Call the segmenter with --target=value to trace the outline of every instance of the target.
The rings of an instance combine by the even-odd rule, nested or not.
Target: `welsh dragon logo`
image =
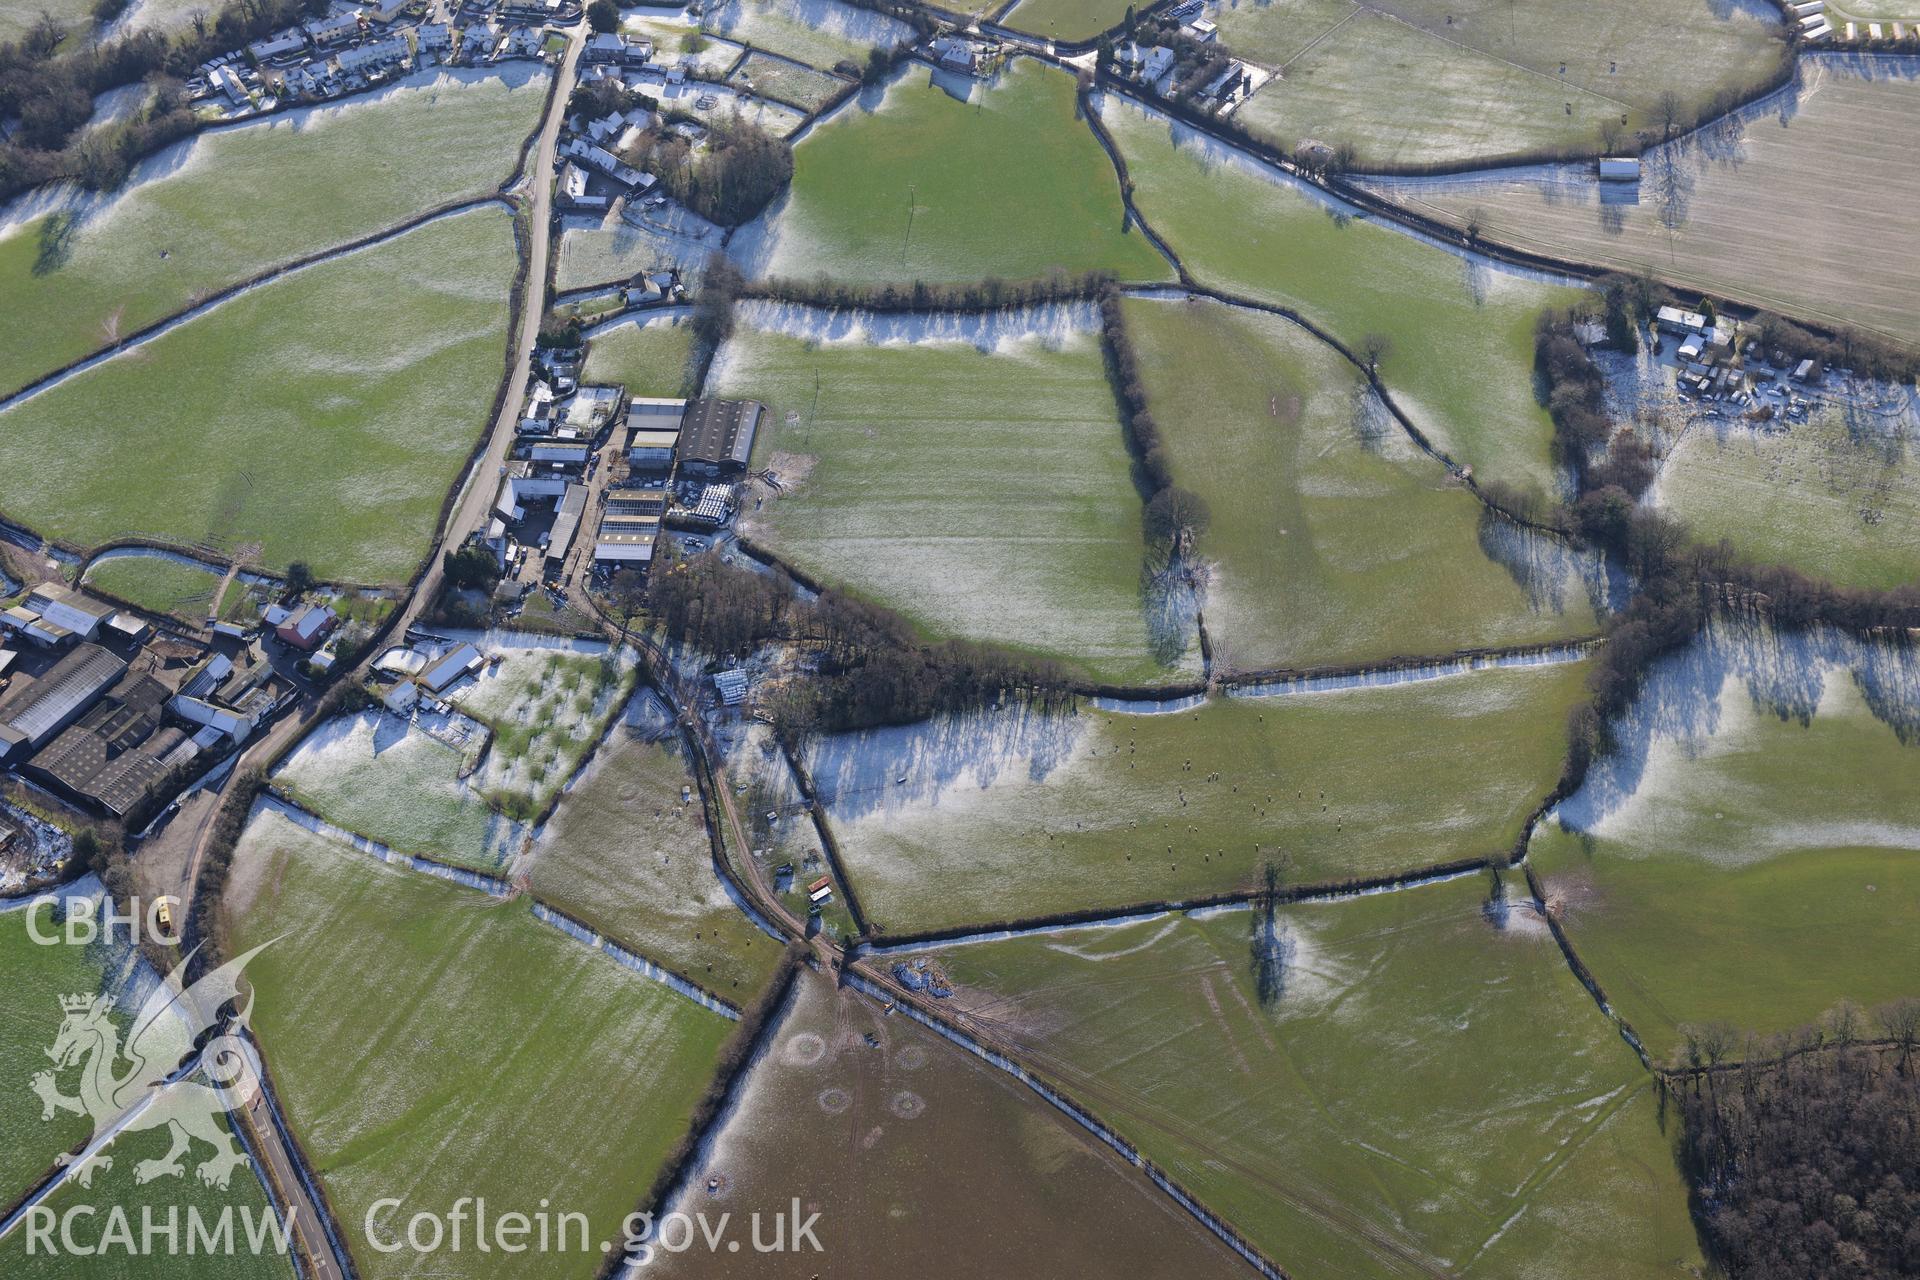
[[[112,1169],[113,1159],[104,1148],[131,1134],[165,1128],[172,1142],[165,1154],[136,1164],[135,1180],[142,1184],[164,1176],[181,1177],[198,1144],[213,1150],[194,1170],[201,1183],[225,1190],[235,1170],[250,1162],[220,1117],[253,1101],[260,1087],[253,1053],[242,1034],[252,999],[241,994],[237,978],[265,943],[187,986],[183,981],[184,961],[144,1000],[123,1041],[108,998],[92,993],[60,997],[63,1020],[48,1054],[54,1066],[33,1076],[30,1086],[43,1102],[42,1119],[50,1122],[60,1111],[90,1117],[95,1129],[79,1156],[61,1155],[58,1164],[74,1166],[69,1176],[88,1188],[96,1171]],[[62,1077],[77,1070],[77,1093],[71,1096],[59,1091]],[[231,1001],[238,1010],[231,1019],[222,1019],[220,1010]],[[220,1031],[196,1050],[202,1036],[218,1027]]]

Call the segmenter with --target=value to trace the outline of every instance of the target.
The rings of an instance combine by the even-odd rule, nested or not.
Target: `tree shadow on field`
[[[41,225],[37,252],[31,273],[36,276],[46,276],[63,268],[70,259],[73,241],[78,229],[78,218],[72,211],[60,211],[48,216]]]
[[[1280,880],[1279,864],[1269,863],[1264,870],[1264,890],[1253,911],[1249,931],[1249,964],[1258,1002],[1263,1009],[1271,1010],[1279,1004],[1285,995],[1287,975],[1297,945],[1279,920],[1277,912]]]

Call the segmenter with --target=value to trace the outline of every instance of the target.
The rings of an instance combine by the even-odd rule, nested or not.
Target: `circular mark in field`
[[[716,1170],[710,1170],[707,1175],[703,1184],[706,1193],[712,1197],[723,1197],[731,1190],[731,1182],[727,1175]]]
[[[848,1111],[853,1099],[848,1091],[839,1087],[831,1087],[824,1090],[818,1095],[817,1102],[821,1109],[829,1115],[838,1115]]]
[[[894,1056],[894,1062],[902,1068],[908,1070],[917,1070],[925,1066],[928,1060],[928,1053],[924,1046],[911,1045],[904,1048]]]
[[[893,1114],[902,1119],[909,1120],[917,1118],[926,1108],[926,1102],[921,1096],[910,1091],[902,1090],[894,1095],[889,1105]]]
[[[819,1035],[808,1031],[791,1036],[783,1046],[782,1057],[791,1066],[810,1066],[822,1061],[826,1052],[826,1041]]]

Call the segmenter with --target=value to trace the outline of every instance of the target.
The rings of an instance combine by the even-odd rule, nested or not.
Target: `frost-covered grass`
[[[91,27],[91,4],[83,0],[4,0],[0,5],[0,41],[13,42],[23,39],[39,21],[43,13],[50,13],[69,33],[83,33]],[[76,42],[70,39],[67,46],[70,50]]]
[[[153,612],[178,615],[189,620],[204,620],[212,611],[212,595],[224,576],[204,567],[163,556],[129,554],[102,559],[89,567],[84,579],[85,585]]]
[[[1596,763],[1586,784],[1535,837],[1532,854],[1575,946],[1611,999],[1658,1055],[1678,1046],[1680,1024],[1719,1022],[1764,1034],[1809,1023],[1843,997],[1865,1005],[1920,992],[1920,932],[1920,665],[1911,651],[1865,645],[1831,634],[1785,633],[1717,627],[1691,647],[1656,664],[1640,700],[1613,729],[1616,750]]]
[[[647,13],[624,15],[621,30],[628,35],[653,40],[658,51],[672,56],[675,64],[690,56],[699,70],[716,76],[725,71],[743,52],[742,46],[734,42],[719,39],[701,30],[697,20],[682,12],[663,15],[656,9]]]
[[[826,70],[845,60],[863,66],[871,50],[911,41],[915,34],[910,25],[887,15],[831,0],[732,0],[707,15],[708,29],[737,40]]]
[[[736,905],[715,872],[700,794],[670,720],[660,713],[617,724],[534,847],[531,888],[543,900],[739,1005],[749,1002],[781,956],[781,944],[758,930]]]
[[[1738,298],[1837,327],[1859,326],[1910,344],[1920,337],[1920,261],[1891,248],[1920,238],[1920,170],[1908,141],[1920,119],[1920,82],[1907,59],[1849,55],[1802,55],[1796,85],[1646,155],[1635,202],[1602,202],[1602,188],[1587,172],[1556,168],[1495,171],[1456,179],[1414,179],[1376,184],[1382,194],[1457,225],[1477,210],[1488,239],[1633,274],[1645,271],[1684,288]],[[1828,234],[1806,237],[1804,227],[1832,219]]]
[[[542,1274],[589,1274],[686,1126],[730,1023],[533,918],[525,902],[497,902],[437,879],[396,868],[315,836],[270,813],[256,816],[237,852],[226,904],[237,951],[277,938],[247,969],[257,997],[252,1018],[290,1121],[337,1211],[359,1272],[371,1278],[527,1276],[527,1256],[461,1251],[378,1253],[360,1228],[375,1199],[399,1196],[407,1208],[380,1222],[388,1240],[413,1211],[484,1195],[490,1215],[552,1208],[589,1215],[588,1252],[545,1253]]]
[[[847,88],[848,82],[832,75],[796,65],[783,59],[756,54],[750,56],[729,79],[744,89],[813,111],[822,107],[836,95]]]
[[[681,317],[634,317],[592,336],[582,378],[587,382],[623,384],[632,397],[684,397],[692,392],[694,344],[692,327]]]
[[[1567,710],[1584,696],[1585,663],[1552,667],[1483,671],[1422,684],[1267,698],[1218,698],[1179,713],[1140,715],[1091,710],[1070,716],[1003,711],[820,739],[810,747],[809,766],[868,916],[894,933],[1254,889],[1271,862],[1292,882],[1324,883],[1506,853],[1561,771]]]
[[[1490,523],[1480,503],[1409,439],[1345,359],[1297,325],[1278,317],[1208,302],[1128,300],[1123,312],[1177,483],[1207,500],[1213,519],[1196,552],[1211,571],[1204,602],[1216,670],[1355,664],[1463,648],[1547,642],[1598,629],[1594,608],[1574,554],[1508,525]]]
[[[1202,282],[1298,310],[1358,353],[1369,334],[1382,335],[1391,345],[1378,366],[1390,392],[1421,428],[1482,479],[1495,478],[1550,494],[1560,487],[1550,459],[1551,424],[1533,392],[1533,330],[1541,308],[1571,301],[1573,291],[1445,250],[1359,216],[1296,183],[1163,118],[1108,96],[1100,110],[1129,166],[1140,212]]]
[[[678,267],[689,287],[695,287],[706,260],[722,248],[722,230],[675,204],[658,210],[646,211],[647,225],[636,226],[614,213],[599,218],[573,214],[564,219],[558,249],[556,285],[562,291],[627,281],[637,274]]]
[[[637,667],[632,653],[591,655],[532,648],[507,650],[473,682],[452,692],[452,701],[467,714],[486,723],[493,731],[492,745],[471,783],[495,808],[524,822],[538,817],[595,746],[637,682]]]
[[[868,90],[810,132],[795,149],[796,170],[791,194],[738,236],[734,249],[754,272],[811,279],[821,273],[843,282],[964,281],[1039,277],[1053,271],[1105,270],[1128,280],[1166,280],[1171,269],[1138,229],[1127,227],[1114,168],[1076,111],[1074,81],[1064,73],[1020,59],[992,82],[958,81],[914,63],[882,89]]]
[[[1291,152],[1307,141],[1354,145],[1359,166],[1369,167],[1484,159],[1574,148],[1599,149],[1601,121],[1623,114],[1619,102],[1429,35],[1381,13],[1359,10],[1287,65],[1285,73],[1266,83],[1235,115],[1241,126]]]
[[[750,518],[751,529],[805,570],[899,609],[932,633],[982,639],[1054,656],[1111,681],[1146,681],[1197,668],[1197,646],[1183,628],[1156,637],[1141,582],[1142,514],[1089,306],[930,322],[757,304],[741,309],[739,333],[722,349],[709,378],[709,394],[751,397],[768,405],[774,426],[757,437],[755,465],[772,466],[792,487]]]
[[[767,881],[796,918],[807,919],[810,904],[805,886],[830,871],[819,836],[795,777],[765,724],[747,721],[736,728],[726,746],[726,766],[750,846],[748,855],[758,862]],[[850,938],[857,932],[841,890],[821,909],[821,928],[831,937]],[[791,877],[783,877],[777,870],[784,865],[792,867]]]
[[[1886,589],[1913,582],[1920,571],[1920,422],[1911,388],[1896,392],[1897,410],[1828,406],[1804,421],[1759,432],[1737,423],[1697,423],[1688,430],[1665,462],[1650,498],[1686,522],[1696,536],[1709,543],[1724,538],[1757,561],[1787,563],[1819,578],[1841,584]]]
[[[1346,0],[1242,0],[1217,6],[1222,40],[1238,54],[1285,70],[1238,112],[1240,122],[1290,149],[1303,139],[1354,144],[1361,167],[1437,162],[1484,161],[1549,151],[1592,154],[1602,150],[1601,124],[1609,118],[1626,133],[1657,126],[1661,93],[1674,91],[1687,118],[1708,108],[1719,91],[1737,92],[1767,81],[1787,55],[1772,6],[1704,0],[1633,0],[1601,6],[1557,0],[1519,10],[1501,0],[1390,0],[1362,7]]]
[[[801,973],[791,1010],[777,1027],[699,1171],[722,1170],[728,1183],[724,1208],[739,1222],[758,1212],[763,1223],[787,1208],[796,1188],[803,1187],[825,1258],[858,1256],[861,1276],[1184,1277],[1188,1280],[1241,1280],[1249,1269],[1173,1201],[1014,1078],[900,1016],[885,1016],[876,1003],[813,973]],[[711,1256],[699,1250],[660,1254],[647,1270],[648,1280],[787,1280],[794,1275],[792,1254]],[[860,1154],[824,1178],[817,1173],[821,1153],[845,1149],[851,1139]],[[691,1211],[709,1203],[699,1178],[677,1207]]]
[[[658,108],[664,111],[681,111],[710,124],[738,120],[752,123],[777,137],[788,137],[805,122],[805,113],[800,108],[754,96],[743,88],[706,81],[690,81],[682,86],[668,86],[669,92],[658,99]],[[734,57],[716,59],[717,64],[706,69],[717,79],[733,65]],[[640,87],[644,93],[656,87],[644,82]]]
[[[527,832],[523,825],[493,810],[469,779],[461,779],[462,753],[391,715],[368,712],[327,722],[307,737],[274,775],[274,783],[298,803],[336,825],[383,843],[398,851],[489,871],[498,869],[516,854]]]
[[[546,86],[545,72],[508,70],[427,72],[367,98],[286,113],[263,122],[202,133],[145,161],[122,190],[90,197],[62,187],[28,195],[0,214],[0,291],[13,317],[32,316],[0,346],[0,392],[9,391],[272,266],[384,229],[434,206],[488,193],[509,177],[522,141],[536,124]]]
[[[1485,879],[1477,877],[1371,897],[1280,908],[1270,926],[1249,910],[957,947],[937,953],[982,1027],[1031,1059],[1293,1274],[1341,1278],[1409,1274],[1658,1277],[1702,1268],[1684,1188],[1640,1064],[1569,970],[1548,932],[1520,905],[1489,914]]]
[[[428,224],[376,247],[309,268],[244,294],[0,413],[0,510],[43,534],[93,546],[134,530],[233,549],[256,542],[269,569],[304,559],[321,579],[379,583],[404,582],[419,562],[450,486],[466,462],[501,376],[515,248],[510,214],[492,206]]]

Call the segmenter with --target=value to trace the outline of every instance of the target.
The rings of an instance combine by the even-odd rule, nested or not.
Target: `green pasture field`
[[[694,368],[694,343],[692,326],[679,319],[642,319],[612,328],[591,339],[582,377],[587,382],[624,384],[630,396],[673,398],[691,394]]]
[[[797,65],[787,60],[755,53],[749,56],[728,81],[758,94],[800,107],[808,111],[818,110],[847,87],[848,82],[838,77]]]
[[[270,570],[304,559],[322,580],[385,584],[403,582],[415,570],[458,471],[466,464],[501,376],[515,253],[510,214],[493,206],[434,222],[376,247],[321,264],[251,291],[0,413],[0,510],[38,533],[94,546],[133,531],[233,550],[259,544],[259,563]]]
[[[72,197],[63,209],[0,227],[0,291],[15,316],[32,316],[0,350],[0,392],[11,391],[276,265],[391,227],[438,205],[488,194],[511,175],[521,143],[536,125],[546,90],[545,74],[516,73],[510,84],[497,73],[443,71],[426,83],[408,83],[353,103],[299,110],[266,121],[206,132],[147,160],[125,188],[112,194]]]
[[[272,782],[295,802],[336,825],[407,853],[486,871],[497,871],[517,854],[527,833],[524,825],[493,810],[462,775],[463,754],[397,719],[375,711],[333,720],[316,728],[276,771]]]
[[[1798,86],[1647,154],[1634,202],[1602,201],[1600,187],[1589,180],[1522,170],[1443,178],[1382,180],[1373,184],[1380,194],[1457,226],[1476,213],[1488,240],[1635,275],[1645,272],[1683,289],[1731,298],[1816,321],[1826,328],[1859,327],[1908,345],[1920,340],[1920,260],[1896,249],[1920,238],[1920,170],[1908,141],[1920,120],[1920,82],[1900,71],[1898,60],[1802,55]],[[1830,235],[1807,237],[1801,229],[1831,209],[1839,191],[1846,211]]]
[[[732,39],[828,70],[844,60],[863,66],[870,51],[913,40],[915,32],[906,23],[880,13],[831,0],[733,0],[706,15],[708,29]]]
[[[52,904],[0,913],[0,969],[8,978],[0,984],[0,1067],[17,1086],[0,1094],[0,1204],[11,1208],[51,1167],[55,1156],[85,1140],[92,1130],[88,1119],[63,1112],[43,1121],[41,1100],[28,1086],[32,1076],[51,1067],[44,1051],[53,1043],[63,1019],[60,996],[100,991],[106,979],[104,949],[73,945],[40,945],[29,932],[29,910],[38,911],[37,926],[42,933],[59,933],[59,918]],[[70,1077],[62,1091],[73,1090]]]
[[[1509,525],[1482,529],[1489,519],[1479,501],[1415,445],[1372,395],[1353,366],[1319,339],[1280,317],[1209,302],[1127,300],[1123,313],[1176,482],[1207,500],[1213,519],[1195,554],[1212,569],[1204,603],[1216,671],[1355,664],[1469,648],[1547,642],[1599,629],[1573,553]],[[1513,555],[1505,565],[1487,552],[1508,543],[1536,543],[1534,564]]]
[[[95,1173],[90,1188],[69,1181],[42,1203],[52,1214],[50,1247],[27,1238],[31,1222],[25,1222],[0,1244],[0,1268],[10,1280],[293,1280],[297,1273],[287,1251],[277,1247],[278,1216],[255,1169],[244,1166],[232,1172],[227,1189],[203,1185],[193,1170],[212,1150],[198,1142],[184,1158],[185,1174],[139,1184],[136,1163],[165,1154],[169,1139],[152,1130],[121,1139],[107,1149],[115,1165]],[[231,1223],[232,1248],[221,1239],[212,1250],[187,1251],[194,1212],[209,1233],[219,1233],[223,1213]],[[170,1252],[166,1235],[154,1234],[151,1250],[140,1252],[145,1212],[163,1230],[171,1214],[178,1223],[177,1252]],[[71,1221],[75,1244],[103,1251],[91,1257],[67,1251],[60,1235],[62,1221]],[[114,1242],[115,1210],[122,1212],[130,1229],[131,1248]]]
[[[344,1225],[355,1263],[370,1280],[400,1276],[511,1277],[590,1274],[682,1133],[732,1024],[533,918],[525,902],[497,902],[440,880],[392,867],[267,815],[257,815],[240,844],[225,902],[237,951],[275,939],[248,967],[256,998],[252,1020],[291,1124]],[[541,1254],[375,1252],[362,1227],[375,1199],[400,1196],[407,1206],[374,1223],[390,1240],[411,1213],[432,1205],[442,1214],[463,1196],[485,1197],[490,1214],[536,1213],[543,1204],[589,1216],[588,1248]]]
[[[949,1005],[971,1029],[1007,1046],[1107,1122],[1293,1275],[1336,1278],[1399,1275],[1649,1277],[1699,1275],[1702,1265],[1672,1147],[1656,1122],[1651,1080],[1570,971],[1544,924],[1523,904],[1489,911],[1487,879],[1476,877],[1369,897],[1279,908],[1269,929],[1253,911],[1161,918],[1123,927],[949,947],[932,953],[959,987]]]
[[[176,615],[192,621],[203,621],[212,612],[213,594],[225,576],[212,570],[153,555],[123,555],[96,562],[86,572],[83,584],[154,613]]]
[[[1910,388],[1897,393],[1908,406],[1893,418],[1831,406],[1778,434],[1695,426],[1664,461],[1652,500],[1685,522],[1699,540],[1710,543],[1725,539],[1757,561],[1787,564],[1839,585],[1891,590],[1920,578],[1920,441],[1920,417]]]
[[[1113,165],[1077,114],[1074,80],[1060,71],[1018,59],[991,82],[970,82],[966,102],[947,92],[952,80],[913,63],[883,90],[870,90],[815,128],[795,149],[795,175],[790,196],[753,229],[764,242],[764,274],[810,279],[820,274],[845,283],[976,281],[991,277],[1012,280],[1103,269],[1123,279],[1161,281],[1172,275],[1167,263],[1136,228],[1128,228]]]
[[[779,473],[785,489],[743,520],[747,531],[807,571],[900,610],[933,635],[971,637],[1055,657],[1104,681],[1149,682],[1198,671],[1198,652],[1189,627],[1151,624],[1142,577],[1142,509],[1088,306],[954,319],[950,324],[753,305],[742,309],[740,330],[722,351],[709,378],[708,394],[753,398],[767,405],[774,428],[759,433],[754,464]]]
[[[1612,1001],[1657,1057],[1676,1052],[1684,1024],[1719,1024],[1761,1036],[1810,1024],[1843,998],[1867,1008],[1920,990],[1920,710],[1906,653],[1829,641],[1810,654],[1805,638],[1780,641],[1763,634],[1755,638],[1715,636],[1653,669],[1643,701],[1614,731],[1621,747],[1534,837],[1531,858],[1574,946]]]
[[[0,969],[9,979],[0,985],[0,1067],[19,1083],[0,1100],[0,1204],[11,1208],[52,1166],[55,1157],[91,1136],[91,1120],[62,1111],[43,1121],[39,1098],[28,1086],[34,1074],[52,1067],[44,1052],[52,1044],[63,1019],[60,996],[99,992],[117,1001],[114,1020],[124,1035],[132,1023],[133,1009],[125,1003],[128,956],[102,944],[40,944],[28,930],[29,910],[38,914],[37,926],[43,935],[64,936],[55,908],[49,905],[0,913]],[[95,1216],[73,1218],[75,1239],[84,1247],[99,1243],[114,1207],[126,1211],[137,1241],[142,1205],[150,1205],[163,1220],[170,1205],[180,1209],[184,1245],[186,1208],[191,1204],[212,1227],[224,1206],[234,1208],[238,1234],[243,1213],[267,1213],[266,1194],[256,1174],[244,1167],[233,1172],[226,1190],[204,1186],[192,1171],[212,1151],[199,1143],[185,1156],[185,1176],[136,1185],[136,1164],[163,1156],[169,1143],[163,1134],[149,1130],[128,1132],[105,1149],[114,1167],[95,1169],[89,1188],[70,1182],[43,1203],[56,1216],[90,1205]],[[128,1257],[121,1251],[84,1259],[61,1248],[56,1219],[52,1252],[29,1240],[25,1221],[0,1244],[0,1270],[9,1277],[81,1277],[85,1280],[149,1280],[160,1277],[208,1276],[213,1280],[259,1280],[293,1275],[282,1255],[181,1258]],[[57,1081],[62,1093],[73,1093],[77,1074],[71,1069]]]
[[[809,748],[809,767],[868,917],[895,934],[1256,889],[1269,863],[1290,883],[1321,884],[1507,854],[1560,774],[1568,710],[1584,696],[1585,663],[1558,666],[1486,671],[1397,686],[1258,698],[1217,698],[1179,713],[1129,714],[1091,708],[1076,715],[1000,712],[818,739]]]
[[[1627,149],[1636,131],[1664,128],[1663,94],[1674,94],[1683,128],[1730,95],[1748,94],[1778,75],[1788,56],[1778,17],[1707,0],[1634,0],[1600,7],[1559,0],[1522,9],[1499,0],[1386,0],[1363,7],[1345,0],[1300,0],[1267,4],[1245,0],[1219,8],[1220,39],[1238,55],[1283,71],[1239,111],[1240,123],[1290,149],[1303,139],[1354,146],[1361,169],[1440,163],[1482,162]],[[1625,141],[1605,147],[1601,124],[1610,120]]]
[[[788,1208],[795,1188],[805,1186],[809,1210],[820,1212],[817,1232],[824,1258],[847,1258],[832,1274],[854,1280],[961,1274],[1103,1280],[1119,1275],[1182,1276],[1197,1280],[1243,1280],[1247,1265],[1114,1153],[1010,1076],[901,1016],[886,1017],[873,1000],[834,986],[822,975],[802,973],[789,1010],[747,1076],[739,1104],[718,1130],[705,1167],[726,1174],[728,1208],[738,1221],[757,1212],[764,1222]],[[662,1280],[783,1280],[794,1275],[792,1254],[759,1254],[663,1253],[648,1271]],[[816,1176],[821,1152],[859,1151],[828,1179]]]
[[[1069,41],[1089,39],[1121,23],[1133,6],[1118,0],[1022,0],[1006,17],[1006,26],[1053,40]]]
[[[1482,479],[1496,479],[1552,495],[1560,484],[1550,459],[1552,426],[1534,393],[1533,356],[1534,324],[1542,308],[1572,301],[1576,292],[1462,257],[1328,204],[1298,184],[1128,103],[1107,97],[1101,113],[1128,163],[1140,212],[1203,283],[1296,310],[1360,354],[1370,334],[1388,342],[1378,370],[1396,401],[1429,436]]]
[[[652,718],[641,724],[617,724],[532,850],[532,891],[545,902],[737,1004],[747,1003],[771,974],[782,953],[781,943],[760,932],[737,906],[715,873],[699,788],[669,721]]]

